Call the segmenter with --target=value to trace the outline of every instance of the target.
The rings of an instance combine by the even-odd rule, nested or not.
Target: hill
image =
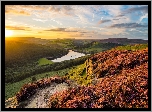
[[[86,71],[88,76],[92,75],[92,76],[96,78],[97,79],[92,78],[92,83],[87,86],[79,86],[70,90],[62,92],[63,93],[57,93],[50,97],[49,107],[52,108],[148,108],[148,49],[146,48],[147,49],[135,50],[137,51],[119,50],[112,50],[99,53],[90,58],[86,64]],[[79,79],[74,79],[77,80]]]
[[[63,48],[58,46],[54,47],[51,47],[43,45],[31,43],[28,43],[15,40],[5,40],[5,67],[7,67],[22,66],[28,63],[31,63],[36,61],[40,58],[46,57],[49,56],[55,57],[60,56],[67,54],[68,51]]]
[[[136,39],[120,38],[110,38],[106,39],[100,40],[100,43],[115,43],[127,45],[128,44],[144,44],[148,43],[148,40]]]
[[[32,37],[12,37],[5,39],[8,41],[9,40],[10,41],[14,41],[28,43],[41,44],[45,45],[48,41],[49,43],[49,40],[45,39],[38,38]]]
[[[64,91],[56,93],[47,98],[47,108],[148,108],[148,47],[145,45],[137,45],[130,47],[127,51],[124,46],[115,48],[110,50],[95,54],[91,58],[87,59],[85,63],[81,65],[76,68],[71,69],[66,75],[60,78],[59,77],[44,79],[40,80],[36,82],[24,85],[21,89],[16,95],[16,102],[20,103],[28,99],[36,92],[37,88],[45,87],[51,84],[50,82],[62,83],[63,82],[67,83],[70,87]]]

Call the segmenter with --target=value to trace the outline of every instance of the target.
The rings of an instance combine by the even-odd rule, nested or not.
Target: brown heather
[[[111,50],[96,54],[89,59],[87,60],[86,67],[86,71],[87,75],[93,75],[97,81],[87,86],[82,86],[72,87],[69,89],[62,92],[59,92],[52,95],[49,99],[48,103],[48,107],[53,108],[148,108],[148,49],[137,50],[133,51],[129,50],[121,50],[113,49]],[[24,85],[16,95],[17,101],[19,102],[23,101],[27,99],[34,94],[38,88],[43,88],[48,86],[52,83],[60,83],[65,82],[69,84],[70,84],[70,80],[69,79],[68,81],[66,77],[50,77],[52,78],[42,79],[38,81]]]
[[[89,66],[93,68],[93,74],[97,77],[97,81],[98,80],[96,84],[90,84],[90,86],[85,87],[80,86],[76,88],[73,88],[62,93],[57,93],[53,95],[50,99],[49,107],[52,108],[148,108],[148,49],[144,49],[142,50],[131,51],[123,50],[112,50],[101,53],[99,53],[90,58],[91,63],[92,62],[93,66]]]

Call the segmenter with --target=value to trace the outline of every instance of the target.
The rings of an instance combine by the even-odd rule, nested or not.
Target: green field
[[[85,49],[88,53],[93,52],[97,53],[98,52],[102,52],[104,50],[101,48],[87,48]]]
[[[93,42],[94,43],[89,43],[86,47],[85,45],[75,49],[79,52],[82,52],[92,54],[101,52],[106,50],[110,50],[110,49],[121,45],[122,46],[121,44],[113,43],[107,43]]]
[[[39,66],[48,64],[52,64],[53,62],[52,61],[45,58],[41,58],[40,60],[39,58],[38,64]]]
[[[139,50],[143,49],[148,48],[148,44],[139,44],[135,45],[129,45],[123,46],[119,46],[113,49],[122,50],[130,50],[134,51],[135,50]]]

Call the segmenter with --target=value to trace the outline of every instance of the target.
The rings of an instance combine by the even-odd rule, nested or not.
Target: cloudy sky
[[[144,5],[5,5],[5,30],[13,32],[10,36],[15,37],[35,37],[48,39],[57,38],[67,38],[84,39],[84,38],[88,39],[92,39],[119,38],[129,38],[148,39],[148,6]]]

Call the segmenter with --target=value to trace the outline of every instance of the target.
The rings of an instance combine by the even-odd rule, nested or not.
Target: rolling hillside
[[[31,63],[38,60],[40,58],[41,58],[45,57],[50,56],[54,57],[59,55],[60,56],[67,54],[68,51],[67,51],[63,48],[57,46],[55,47],[50,47],[43,45],[31,43],[26,43],[18,41],[10,40],[6,40],[5,43],[5,67],[9,67],[22,66],[28,63]]]
[[[100,40],[100,43],[115,43],[127,45],[128,44],[144,44],[148,43],[148,40],[136,39],[120,38],[110,38],[106,39]]]
[[[37,88],[42,88],[50,85],[52,82],[59,83],[65,82],[69,85],[69,89],[61,92],[57,92],[51,95],[47,100],[47,108],[148,108],[148,45],[135,45],[128,48],[128,46],[116,47],[116,48],[93,55],[91,58],[87,59],[85,63],[70,70],[65,76],[61,77],[57,77],[45,79],[40,80],[36,82],[24,85],[21,89],[16,95],[15,102],[20,103],[28,99],[36,92]],[[16,106],[12,107],[16,109]]]
[[[144,49],[134,51],[120,50],[112,50],[106,51],[102,53],[99,53],[90,58],[86,64],[86,71],[88,76],[92,75],[96,78],[89,86],[79,86],[70,90],[55,94],[54,95],[50,97],[49,107],[52,108],[148,108],[148,49],[146,48]],[[83,80],[86,81],[88,80]]]

